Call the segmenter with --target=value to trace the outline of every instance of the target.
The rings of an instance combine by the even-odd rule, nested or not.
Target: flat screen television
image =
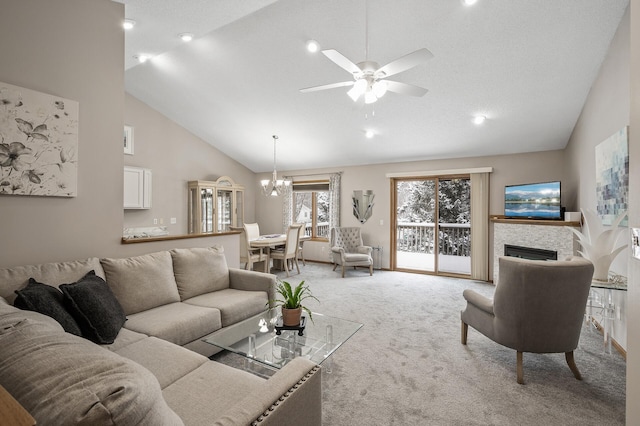
[[[529,184],[513,185],[505,186],[505,218],[511,218],[541,219],[554,220],[561,220],[561,185],[560,181]]]

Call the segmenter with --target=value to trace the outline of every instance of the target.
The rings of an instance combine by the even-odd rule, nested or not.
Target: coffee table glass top
[[[230,326],[224,328],[202,340],[208,343],[254,360],[273,368],[281,368],[295,357],[302,356],[316,363],[320,364],[334,352],[364,325],[363,324],[317,313],[313,313],[313,322],[308,318],[308,314],[303,312],[303,316],[307,317],[302,337],[297,330],[282,330],[280,335],[276,334],[275,325],[278,319],[279,309],[267,311]]]

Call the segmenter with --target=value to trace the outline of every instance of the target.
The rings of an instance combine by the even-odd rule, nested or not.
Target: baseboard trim
[[[623,358],[626,363],[627,357],[627,353],[625,349],[613,338],[611,338],[612,344],[612,345]],[[604,331],[602,325],[596,320],[592,318],[592,321],[596,328],[600,333],[604,335]]]

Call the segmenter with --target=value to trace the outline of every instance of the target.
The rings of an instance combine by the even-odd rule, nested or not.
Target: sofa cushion
[[[213,291],[229,288],[229,272],[222,246],[217,246],[209,248],[175,249],[170,252],[172,257],[174,274],[181,300],[185,300],[198,295]]]
[[[38,312],[48,316],[54,319],[61,324],[65,331],[75,335],[81,335],[81,331],[73,316],[69,313],[65,307],[63,293],[55,287],[40,283],[31,277],[26,287],[20,290],[15,290],[16,296],[14,302],[14,306],[26,310]]]
[[[200,425],[211,424],[213,419],[217,419],[231,407],[254,389],[261,386],[265,380],[247,372],[230,367],[214,361],[208,361],[198,368],[164,389],[163,394],[168,405],[174,409],[186,424]],[[217,392],[212,392],[212,382],[216,385]]]
[[[106,277],[106,281],[123,308],[125,314],[129,315],[167,304],[180,301],[178,290],[174,276],[171,256],[168,251],[164,251],[140,256],[118,259],[102,259],[101,261]]]
[[[114,342],[110,344],[104,344],[100,346],[111,351],[116,352],[121,349],[136,342],[147,338],[148,336],[144,334],[129,330],[123,327],[120,330]]]
[[[220,311],[216,309],[192,305],[180,302],[176,302],[130,315],[125,325],[127,329],[165,340],[182,346],[221,328]]]
[[[151,371],[160,383],[160,387],[163,389],[190,372],[194,370],[204,363],[208,361],[208,358],[177,345],[154,337],[147,337],[121,349],[116,352],[116,353],[136,362]]]
[[[181,425],[183,421],[165,404],[158,382],[150,372],[136,363],[102,348],[82,338],[63,332],[61,326],[51,319],[43,321],[44,316],[27,310],[0,315],[0,384],[41,424],[79,424],[104,425],[108,424],[137,425]]]
[[[103,278],[105,277],[99,258],[87,258],[89,259],[65,262],[51,263],[13,267],[13,268],[0,269],[0,297],[4,298],[11,304],[15,298],[14,291],[24,288],[27,284],[30,278],[34,278],[36,281],[57,287],[61,284],[73,282],[78,280],[91,270],[95,271],[97,275]]]
[[[76,320],[82,331],[82,336],[100,344],[112,344],[126,320],[124,313],[121,306],[104,280],[95,275],[94,271],[90,271],[82,279],[75,283],[61,285],[60,289],[64,295],[69,310]]]
[[[225,327],[243,320],[264,311],[268,308],[267,303],[267,293],[263,291],[250,291],[231,289],[226,289],[197,296],[184,301],[184,303],[200,306],[215,308],[220,311],[221,315],[222,326]]]

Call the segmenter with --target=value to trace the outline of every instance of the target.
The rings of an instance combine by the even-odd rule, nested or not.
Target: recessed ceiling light
[[[482,115],[477,115],[472,120],[474,124],[479,125],[483,124],[485,122],[486,118],[486,116]]]
[[[151,58],[149,55],[145,55],[144,54],[140,55],[137,55],[133,57],[141,63],[144,63]]]
[[[185,42],[189,42],[193,40],[194,36],[192,33],[183,33],[179,34],[180,39]]]
[[[314,53],[318,51],[320,47],[319,43],[317,41],[313,40],[309,40],[306,44],[306,47],[309,52]]]
[[[365,133],[366,138],[370,139],[374,137],[374,132],[371,130],[367,130]]]
[[[463,5],[467,6],[471,6],[478,2],[476,1],[478,0],[462,0]]]
[[[122,24],[124,29],[126,30],[130,30],[131,29],[135,26],[136,22],[133,20],[129,19],[125,19]]]

